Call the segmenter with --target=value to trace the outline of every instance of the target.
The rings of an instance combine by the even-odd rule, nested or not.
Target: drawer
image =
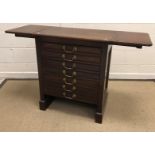
[[[67,78],[62,75],[58,76],[60,75],[58,75],[47,73],[45,75],[44,73],[43,79],[44,83],[48,84],[52,83],[56,83],[60,85],[63,85],[65,83],[74,83],[74,80],[76,80],[76,86],[82,87],[91,88],[97,89],[99,82],[99,80],[90,79],[86,78],[82,78],[78,77],[78,76],[74,78],[75,77],[71,78]]]
[[[62,80],[62,77],[72,77],[72,78],[76,77],[78,79],[86,79],[99,80],[99,72],[86,71],[76,70],[78,69],[72,70],[64,70],[63,68],[59,70],[55,68],[51,69],[49,69],[45,67],[41,70],[43,70],[43,74],[46,75],[56,78],[61,78]]]
[[[98,94],[96,90],[96,89],[92,88],[94,87],[90,88],[84,87],[77,85],[75,90],[72,90],[74,89],[68,87],[67,89],[67,86],[64,90],[63,85],[59,84],[61,83],[47,82],[46,80],[45,85],[44,92],[47,96],[48,95],[64,98],[72,100],[84,102],[94,104],[98,103],[97,102],[97,94]]]
[[[60,61],[61,61],[63,56],[65,60],[73,60],[74,56],[76,57],[75,62],[80,62],[88,64],[100,64],[100,56],[101,52],[99,48],[90,47],[80,46],[68,46],[57,44],[47,43],[43,43],[41,50],[41,56],[47,61],[53,60]],[[63,48],[64,47],[66,48]]]
[[[68,51],[73,51],[73,47],[74,49],[76,46],[77,50],[73,52],[75,52],[77,55],[77,53],[82,54],[87,53],[85,54],[90,54],[98,56],[100,56],[100,53],[101,49],[99,48],[91,47],[83,46],[71,45],[73,46],[69,45],[59,44],[44,42],[42,42],[41,47],[43,49],[51,51],[55,50],[53,51],[58,51],[60,52],[65,50]]]
[[[56,70],[62,70],[63,68],[70,69],[76,69],[78,71],[86,71],[99,72],[100,70],[100,65],[97,65],[87,64],[79,62],[79,63],[59,61],[51,60],[53,61],[47,61],[44,59],[43,58],[42,63],[43,67],[48,69],[51,70],[55,69]]]

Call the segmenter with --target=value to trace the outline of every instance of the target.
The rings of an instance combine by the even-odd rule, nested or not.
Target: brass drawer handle
[[[67,79],[65,78],[63,78],[64,83],[67,85],[73,85],[77,83],[77,80],[75,79],[73,79],[72,83],[67,82]]]
[[[64,61],[72,62],[77,59],[77,56],[75,55],[71,58],[73,59],[66,59],[66,55],[64,54],[62,54],[62,57]]]
[[[66,85],[62,85],[62,88],[66,91],[71,92],[76,90],[76,87],[74,86],[73,85],[72,90],[70,90],[66,89]]]
[[[65,69],[67,70],[71,70],[75,68],[77,66],[75,65],[77,64],[73,63],[72,67],[67,67],[65,62],[62,63],[62,64]]]
[[[68,92],[72,92],[72,90],[66,89],[66,86],[64,85],[62,86],[64,90]]]
[[[65,53],[67,53],[71,54],[77,51],[77,47],[74,46],[72,50],[73,51],[66,50],[66,46],[64,45],[63,44],[62,48]]]
[[[67,78],[72,78],[72,77],[77,75],[77,72],[74,71],[72,74],[73,75],[67,75],[66,70],[61,71],[63,72],[64,76],[69,77]]]
[[[64,93],[63,91],[63,96],[68,99],[73,99],[77,97],[77,95],[75,94],[72,95],[72,97],[67,96],[65,91]]]
[[[77,89],[74,85],[72,88],[72,90],[76,90]]]

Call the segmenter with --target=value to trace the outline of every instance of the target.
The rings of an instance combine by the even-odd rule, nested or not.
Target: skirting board
[[[155,79],[155,73],[110,73],[110,79]],[[0,78],[3,79],[3,78],[6,79],[4,78],[8,79],[10,78],[13,79],[13,78],[17,79],[15,78],[20,79],[38,79],[38,72],[0,72]]]
[[[5,78],[0,78],[0,88],[2,84],[3,86],[3,84],[5,80]]]

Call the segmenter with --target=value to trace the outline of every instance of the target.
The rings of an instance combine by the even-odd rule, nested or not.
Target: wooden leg
[[[101,67],[100,73],[100,77],[98,91],[98,98],[96,107],[95,122],[98,123],[102,123],[102,119],[103,115],[102,112],[102,108],[105,104],[106,92],[106,81],[107,83],[106,73],[108,69],[108,59],[110,58],[108,58],[110,50],[111,49],[110,46],[109,46],[105,44],[104,46],[103,44],[101,55],[102,53],[101,58],[101,64],[100,69]]]
[[[101,99],[99,104],[97,104],[95,116],[95,121],[96,123],[100,123],[101,125],[102,121],[102,116],[103,118],[102,112],[102,108],[103,104]],[[103,99],[103,101],[103,102],[105,101]],[[104,96],[102,97],[104,98]]]
[[[44,110],[45,111],[49,106],[54,98],[52,97],[48,97],[50,96],[46,97],[48,96],[45,97],[41,99],[40,98],[39,104],[40,110]]]
[[[109,52],[107,52],[107,57],[106,55],[102,56],[105,58],[103,62],[106,62],[107,64],[108,65],[104,64],[103,65],[104,70],[105,72],[103,73],[106,73],[106,76],[101,77],[101,79],[105,79],[103,83],[103,89],[102,87],[103,91],[103,97],[102,95],[97,106],[97,108],[95,116],[95,122],[98,123],[102,123],[103,113],[105,109],[107,96],[108,95],[107,91],[108,87],[109,74],[110,70],[111,59],[112,47],[111,47]]]
[[[102,113],[96,112],[95,117],[95,121],[96,123],[100,123],[101,125],[102,121],[102,116],[103,118]]]
[[[105,109],[107,98],[108,94],[109,93],[105,90],[103,94],[103,99],[102,104],[101,102],[98,106],[97,104],[97,108],[95,116],[95,122],[98,123],[102,123],[103,114]]]

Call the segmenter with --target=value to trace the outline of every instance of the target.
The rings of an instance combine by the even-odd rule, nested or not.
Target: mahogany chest
[[[132,46],[135,47],[140,48],[143,46],[151,46],[152,44],[148,34],[144,33],[136,33],[128,32],[112,31],[98,30],[82,29],[64,28],[45,26],[29,25],[22,27],[6,31],[8,33],[15,33],[16,36],[22,37],[26,37],[35,38],[37,55],[38,69],[40,89],[40,100],[39,104],[41,110],[46,110],[51,102],[55,97],[68,99],[69,100],[79,101],[85,103],[89,103],[94,105],[96,111],[95,114],[95,120],[98,124],[102,122],[102,113],[104,105],[106,101],[107,92],[109,75],[110,61],[111,59],[112,45]]]

